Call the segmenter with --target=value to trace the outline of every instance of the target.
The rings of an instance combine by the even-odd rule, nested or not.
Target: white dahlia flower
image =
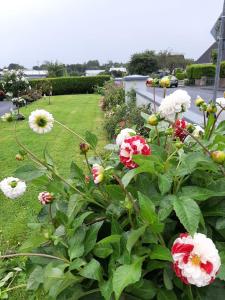
[[[103,181],[104,177],[104,169],[101,165],[97,164],[94,164],[92,168],[92,174],[94,179],[94,183],[97,184],[98,184]]]
[[[117,136],[116,139],[116,143],[118,146],[122,146],[121,145],[124,141],[125,139],[130,137],[136,135],[136,133],[133,129],[129,128],[125,128],[124,130],[123,128]]]
[[[180,237],[175,240],[172,249],[172,255],[174,263],[174,270],[177,276],[186,284],[192,284],[198,287],[202,287],[208,285],[213,282],[219,270],[221,263],[220,257],[216,248],[212,240],[208,238],[203,234],[199,233],[195,233],[193,237],[187,233],[185,234],[180,234]]]
[[[51,131],[53,127],[54,119],[52,115],[48,112],[42,109],[38,110],[36,110],[31,113],[29,117],[29,125],[31,129],[35,132],[39,134],[42,134],[47,133]]]
[[[164,98],[161,103],[159,107],[159,112],[162,117],[170,119],[172,118],[173,119],[174,118],[176,113],[181,113],[185,112],[190,108],[191,102],[191,98],[186,91],[182,90],[178,90]]]
[[[5,196],[11,199],[15,199],[21,196],[25,193],[26,189],[26,183],[17,178],[11,177],[10,177],[3,179],[0,183],[0,189],[1,189]]]

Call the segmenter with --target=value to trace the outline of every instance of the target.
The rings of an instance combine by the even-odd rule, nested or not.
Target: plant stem
[[[217,115],[212,127],[209,135],[209,140],[211,136],[213,132],[213,131],[215,128],[215,126],[217,122],[219,117],[224,110],[225,112],[225,107],[223,107],[219,106],[222,108]]]
[[[155,85],[153,88],[153,99],[154,109],[154,113],[156,113],[156,98]]]
[[[21,284],[10,288],[8,288],[5,290],[3,291],[6,292],[7,292],[21,288],[26,287],[26,284]]]
[[[50,202],[49,207],[49,215],[51,222],[53,226],[54,227],[55,227],[55,223],[53,219],[52,212],[52,205]]]
[[[206,126],[206,119],[205,112],[203,111],[204,125],[204,130]]]
[[[127,196],[129,200],[132,204],[132,205],[134,208],[137,214],[139,214],[140,210],[136,203],[131,195],[126,189],[123,185],[123,184],[119,177],[115,175],[112,176],[116,179],[116,180],[120,186],[121,188]]]
[[[71,133],[77,137],[85,143],[89,144],[84,138],[71,129],[65,125],[60,122],[56,120],[55,121],[55,122]]]
[[[67,259],[54,256],[46,254],[38,253],[14,253],[16,254],[1,255],[0,258],[1,259],[13,258],[23,256],[29,256],[27,257],[31,256],[42,257],[53,259],[54,259],[62,261],[66,263],[71,263]]]
[[[91,175],[92,172],[89,162],[88,163],[87,153],[84,154],[86,163],[90,173]]]
[[[107,217],[102,217],[97,219],[96,219],[90,222],[86,223],[86,225],[91,225],[102,221],[107,220]]]
[[[157,135],[158,145],[159,147],[160,145],[160,138],[158,128],[159,127],[155,126],[155,130]]]
[[[85,292],[81,295],[81,298],[90,294],[96,293],[100,291],[98,288],[96,289],[95,289]]]

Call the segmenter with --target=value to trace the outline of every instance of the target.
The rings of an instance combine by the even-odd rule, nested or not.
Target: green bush
[[[101,106],[103,110],[107,111],[118,105],[125,103],[125,91],[122,85],[115,84],[115,82],[113,81],[108,81],[110,82],[105,82],[102,92],[103,98]]]
[[[215,75],[215,65],[211,64],[193,64],[188,66],[186,71],[188,79],[200,79],[204,76],[209,77],[214,77]]]
[[[78,94],[93,93],[94,91],[94,87],[97,86],[103,86],[104,83],[110,79],[110,76],[104,75],[104,76],[82,77],[65,77],[55,78],[35,79],[30,81],[31,86],[35,88],[40,88],[48,82],[50,82],[53,91],[53,95],[72,94]]]
[[[183,79],[187,78],[187,76],[186,72],[181,70],[182,69],[177,69],[175,75],[176,76],[178,80],[185,80]]]

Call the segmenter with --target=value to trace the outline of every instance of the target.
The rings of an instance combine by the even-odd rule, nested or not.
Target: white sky
[[[157,51],[167,49],[182,53],[191,58],[198,58],[210,45],[213,41],[210,31],[216,20],[222,10],[223,0],[100,0],[0,0],[0,67],[7,65],[12,62],[19,63],[28,67],[47,60],[58,60],[64,63],[73,63],[82,62],[92,59],[97,59],[101,62],[114,61],[128,61],[132,53],[148,49]]]

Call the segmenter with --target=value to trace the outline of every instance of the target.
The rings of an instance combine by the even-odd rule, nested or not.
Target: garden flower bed
[[[134,299],[138,300],[157,299],[223,299],[225,294],[225,252],[224,248],[225,210],[225,171],[224,167],[225,157],[224,146],[225,122],[217,123],[218,117],[225,108],[222,103],[208,104],[202,99],[197,99],[196,104],[203,113],[205,121],[203,129],[182,119],[182,113],[189,109],[191,99],[185,91],[179,90],[164,99],[158,111],[151,114],[141,113],[150,134],[144,138],[133,128],[124,128],[116,138],[116,143],[107,145],[104,149],[98,146],[98,136],[89,131],[83,135],[63,124],[54,115],[44,110],[36,110],[31,113],[29,119],[30,133],[35,132],[38,140],[42,134],[50,135],[55,126],[61,126],[63,130],[71,135],[71,139],[80,140],[80,149],[72,147],[71,151],[80,152],[80,159],[86,162],[86,169],[80,168],[76,162],[71,161],[69,174],[66,178],[60,174],[49,149],[44,151],[43,157],[37,156],[28,145],[23,143],[17,134],[17,141],[21,155],[36,163],[24,165],[18,168],[13,175],[1,180],[0,187],[4,195],[10,199],[24,196],[30,183],[37,185],[40,191],[32,201],[38,201],[43,205],[36,222],[29,225],[33,233],[15,253],[3,254],[0,259],[9,259],[19,256],[27,257],[25,270],[28,277],[27,289],[35,295],[45,295],[47,299]]]

